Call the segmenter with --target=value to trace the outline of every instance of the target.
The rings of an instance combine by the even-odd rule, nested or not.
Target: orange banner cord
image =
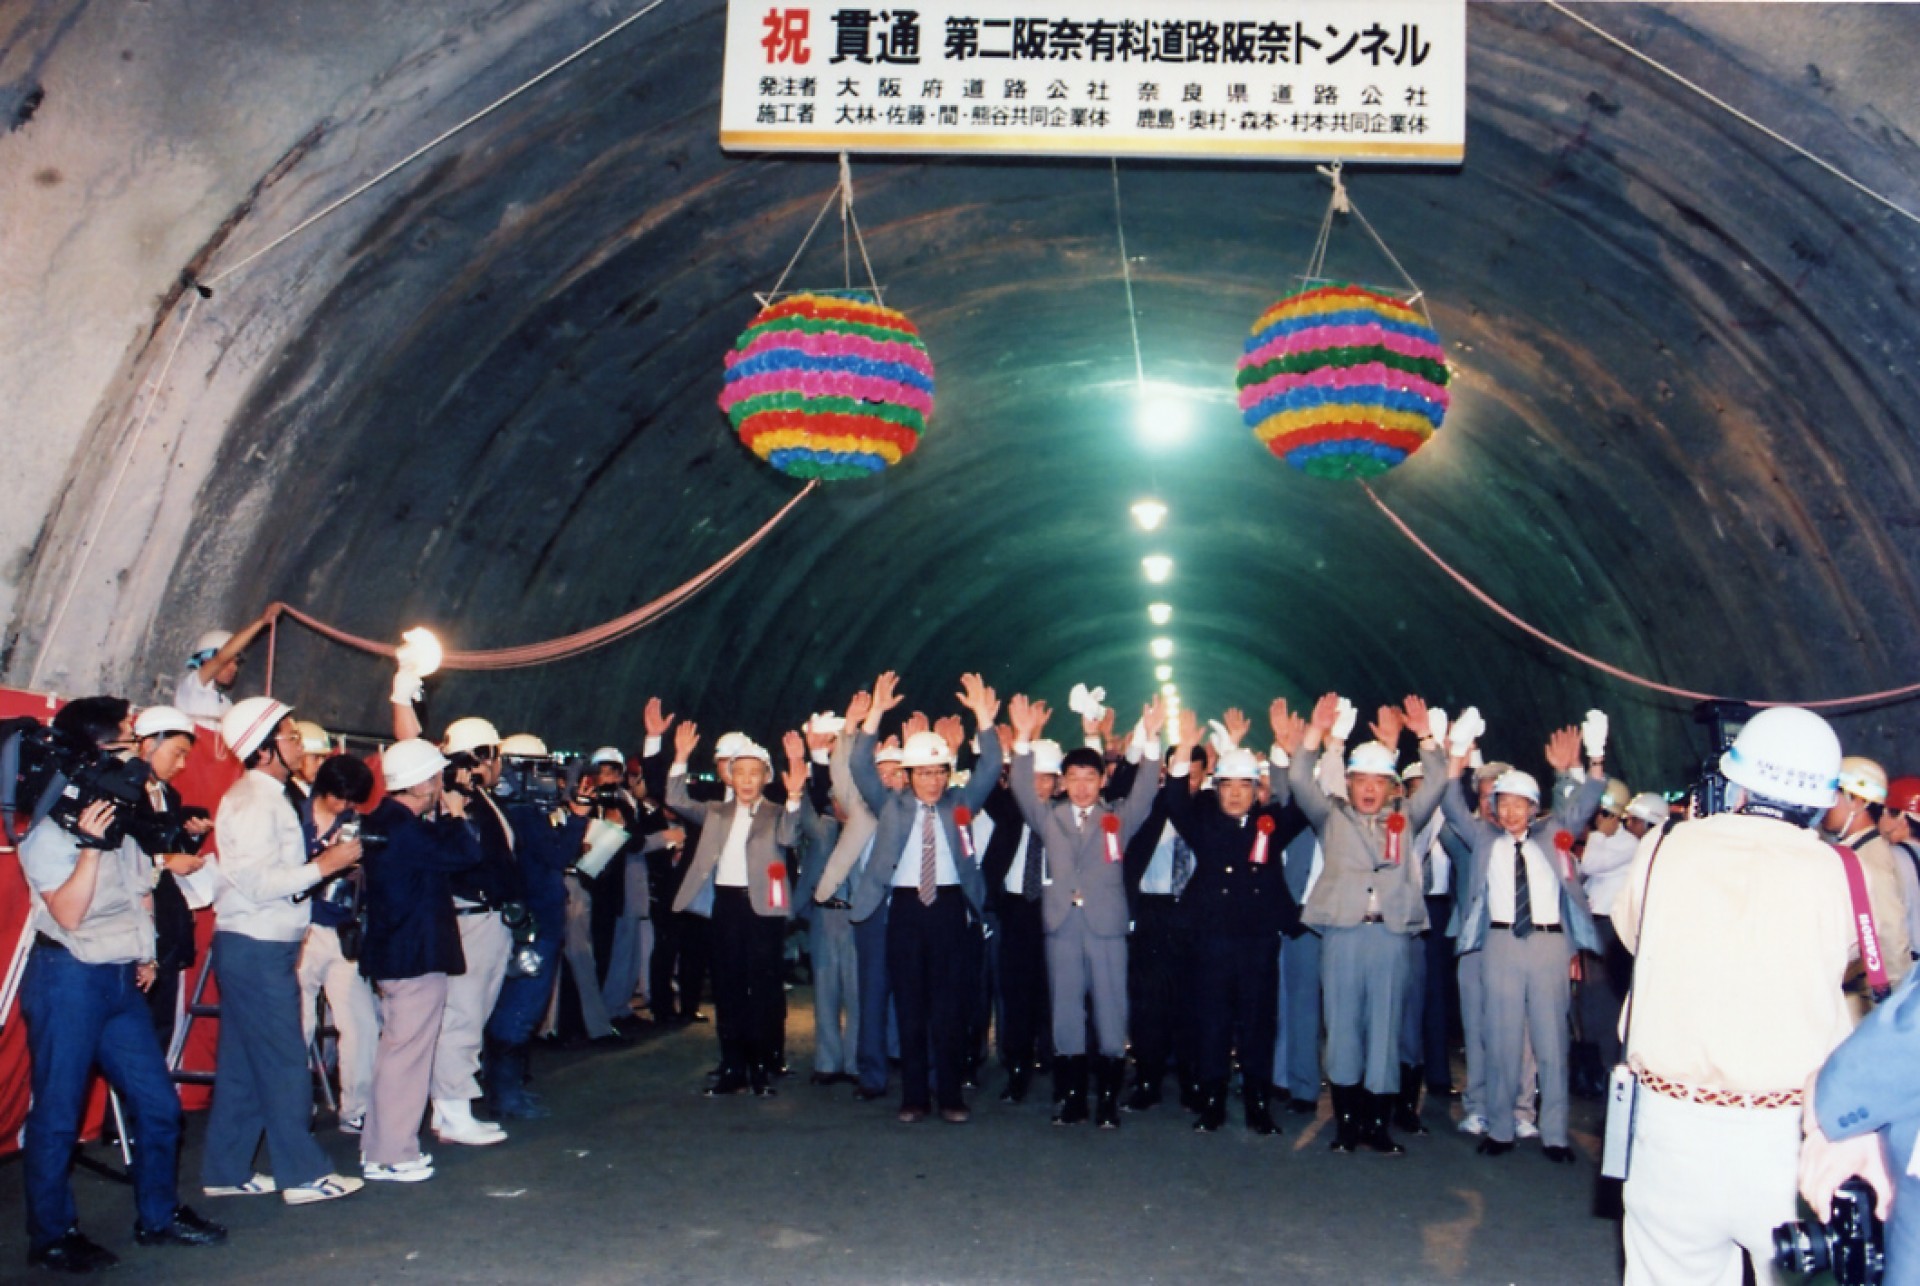
[[[1358,484],[1377,508],[1409,542],[1468,593],[1502,619],[1539,642],[1616,679],[1658,692],[1695,701],[1739,700],[1657,682],[1632,673],[1580,651],[1556,639],[1517,616],[1447,563],[1386,505],[1364,480]],[[1826,709],[1906,699],[1920,693],[1920,682],[1900,687],[1860,695],[1803,702],[1747,700],[1742,703],[1757,706],[1795,705],[1810,709]]]
[[[554,640],[499,649],[445,653],[440,667],[449,670],[488,671],[531,667],[579,655],[608,644],[648,626],[692,598],[740,561],[784,520],[796,506],[820,485],[813,479],[762,526],[720,560],[680,586],[612,621]],[[328,639],[364,652],[387,657],[395,656],[396,646],[353,634],[330,625],[285,603],[280,604],[282,613]],[[268,694],[272,692],[278,618],[270,626],[265,684]]]

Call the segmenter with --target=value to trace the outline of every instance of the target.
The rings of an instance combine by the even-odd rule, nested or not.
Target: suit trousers
[[[1230,1052],[1237,1047],[1246,1085],[1264,1089],[1272,1084],[1278,1007],[1280,958],[1283,953],[1278,934],[1232,935],[1202,932],[1192,946],[1193,1001],[1197,1034],[1196,1074],[1201,1083],[1222,1083],[1230,1078]]]
[[[651,920],[655,931],[655,941],[649,965],[651,976],[649,987],[650,1008],[657,1021],[689,1019],[700,1010],[708,972],[710,927],[708,920],[691,913],[664,909]]]
[[[331,1162],[310,1133],[314,1091],[307,1047],[302,1037],[297,961],[302,943],[261,940],[230,932],[215,932],[212,961],[218,983],[220,1012],[216,1058],[216,1080],[203,1151],[203,1186],[236,1186],[247,1183],[255,1171],[254,1158],[263,1134],[269,1146],[274,1180],[281,1189],[308,1184],[331,1172]]]
[[[855,1068],[860,1029],[860,1006],[857,953],[849,910],[813,906],[810,910],[809,949],[812,963],[815,1034],[815,1071],[825,1075],[851,1074]]]
[[[1045,933],[1040,902],[1012,894],[1004,900],[999,913],[998,978],[1001,1060],[1009,1068],[1022,1065],[1031,1067],[1038,1061],[1040,1036],[1048,1025],[1049,989]]]
[[[1484,952],[1484,1039],[1486,1055],[1489,1134],[1498,1141],[1512,1141],[1516,1116],[1511,1108],[1521,1094],[1525,1076],[1525,1049],[1529,1042],[1537,1062],[1541,1104],[1539,1124],[1544,1145],[1567,1146],[1568,1071],[1571,941],[1566,934],[1536,931],[1522,940],[1506,929],[1490,928]]]
[[[712,922],[712,957],[717,1031],[724,1055],[730,1046],[744,1051],[750,1061],[769,1061],[783,1043],[784,995],[782,963],[787,920],[781,916],[761,916],[755,912],[745,887],[718,887],[715,892]]]
[[[1128,1025],[1127,970],[1127,939],[1123,936],[1106,937],[1094,934],[1083,909],[1075,907],[1058,928],[1046,933],[1045,946],[1047,959],[1054,1049],[1057,1055],[1071,1057],[1088,1053],[1088,1003],[1090,999],[1094,1033],[1100,1055],[1111,1058],[1125,1057]]]
[[[627,857],[622,911],[614,923],[602,987],[603,1005],[613,1017],[625,1016],[636,993],[644,989],[647,982],[646,953],[650,943],[648,912],[648,874],[646,863],[637,852]]]
[[[414,1160],[420,1155],[419,1131],[429,1095],[449,976],[435,972],[411,979],[380,981],[381,1034],[376,1059],[374,1087],[361,1139],[363,1164],[393,1165]]]
[[[1322,1024],[1321,965],[1324,941],[1317,931],[1308,930],[1279,949],[1280,1000],[1279,1038],[1276,1042],[1276,1065],[1282,1078],[1280,1087],[1286,1089],[1292,1098],[1310,1102],[1319,1098],[1322,1076],[1321,1049]]]
[[[883,1093],[888,1085],[889,1027],[895,1020],[889,965],[890,940],[888,906],[884,903],[869,918],[853,925],[858,983],[858,1007],[863,1017],[856,1044],[857,1069],[860,1088],[873,1093]]]
[[[1402,1007],[1399,1030],[1399,1062],[1403,1065],[1424,1065],[1424,1039],[1425,995],[1428,981],[1427,968],[1426,932],[1409,936],[1407,940],[1408,966],[1406,999]]]
[[[1458,1007],[1453,941],[1445,935],[1444,928],[1451,918],[1452,900],[1451,895],[1427,895],[1426,900],[1430,928],[1421,936],[1425,957],[1425,983],[1421,1001],[1424,1080],[1429,1090],[1448,1091],[1452,1086],[1452,1070],[1449,1056],[1454,1017]]]
[[[477,1075],[485,1028],[500,995],[513,938],[497,911],[458,916],[465,972],[448,976],[438,1041],[433,1056],[431,1091],[435,1100],[470,1100],[480,1095]]]
[[[1327,1035],[1326,1073],[1334,1085],[1360,1084],[1375,1094],[1397,1094],[1399,1089],[1398,1042],[1401,1008],[1407,996],[1408,953],[1405,934],[1396,933],[1377,923],[1327,928],[1323,930],[1322,985],[1324,1019]]]
[[[1632,957],[1620,941],[1609,916],[1595,915],[1594,924],[1603,949],[1600,955],[1589,955],[1583,958],[1584,969],[1578,1002],[1584,1039],[1598,1046],[1602,1069],[1609,1069],[1619,1061],[1621,1052],[1618,1025],[1624,998],[1631,983]]]
[[[602,997],[592,940],[593,900],[591,891],[582,877],[569,873],[565,878],[567,893],[566,926],[562,952],[566,975],[573,985],[585,1033],[590,1040],[612,1034],[613,1028]],[[545,1028],[549,1033],[558,1030],[559,993],[557,988]]]
[[[1464,1041],[1466,1083],[1462,1099],[1463,1113],[1492,1120],[1488,1085],[1489,1057],[1487,1046],[1485,962],[1486,954],[1484,948],[1458,956],[1457,974]],[[1532,1103],[1536,1075],[1531,1042],[1523,1033],[1524,1048],[1521,1075],[1512,1106],[1516,1121],[1533,1121],[1535,1116]]]
[[[1635,1116],[1631,1160],[1622,1195],[1624,1211],[1625,1286],[1666,1286],[1669,1282],[1697,1286],[1741,1286],[1743,1247],[1751,1254],[1757,1286],[1769,1286],[1779,1279],[1772,1267],[1771,1228],[1797,1217],[1797,1165],[1801,1140],[1799,1108],[1749,1109],[1687,1103],[1641,1089]]]
[[[1142,894],[1137,898],[1128,961],[1131,1042],[1137,1084],[1158,1087],[1170,1066],[1183,1073],[1191,1073],[1193,1041],[1186,932],[1177,921],[1177,901],[1170,895]]]
[[[931,907],[920,903],[917,888],[894,888],[887,916],[888,972],[898,1013],[904,1108],[928,1109],[931,1105],[929,1072],[942,1109],[965,1107],[962,1089],[965,1077],[965,1007],[968,995],[967,952],[968,910],[965,896],[957,885],[941,886]]]
[[[363,1117],[369,1102],[379,1030],[378,1012],[372,989],[358,971],[357,964],[342,957],[337,929],[316,923],[310,926],[301,949],[298,974],[302,993],[303,1035],[311,1046],[317,1025],[317,997],[324,992],[337,1036],[340,1121],[344,1122]]]

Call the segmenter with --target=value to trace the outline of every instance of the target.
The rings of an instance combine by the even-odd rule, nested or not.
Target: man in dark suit
[[[861,923],[887,902],[886,954],[899,1028],[903,1090],[900,1120],[908,1124],[925,1119],[937,1087],[942,1118],[957,1125],[971,1119],[963,1096],[969,919],[984,912],[984,883],[979,862],[955,822],[956,807],[977,811],[998,780],[1001,754],[992,723],[1000,702],[976,673],[962,676],[961,701],[977,718],[981,755],[965,787],[949,787],[955,752],[941,733],[915,732],[903,748],[901,764],[908,774],[908,790],[896,794],[885,789],[874,761],[876,739],[882,717],[901,702],[895,673],[879,675],[850,760],[855,784],[877,820],[871,857],[857,887],[852,918]]]
[[[998,919],[996,977],[1001,1055],[1009,1076],[1002,1100],[1016,1103],[1024,1102],[1037,1061],[1040,1034],[1048,1027],[1049,997],[1041,898],[1045,869],[1044,847],[1022,816],[1010,788],[1002,784],[989,797],[985,809],[994,826],[982,857],[988,910]],[[1042,799],[1051,799],[1057,787],[1063,752],[1056,742],[1041,740],[1032,744],[1035,790]]]

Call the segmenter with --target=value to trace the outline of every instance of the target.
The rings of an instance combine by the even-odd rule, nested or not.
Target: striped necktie
[[[919,899],[923,905],[931,906],[936,899],[937,887],[937,858],[934,808],[922,805],[921,863],[918,890]]]
[[[1513,840],[1514,850],[1514,914],[1512,924],[1512,932],[1516,939],[1524,939],[1530,935],[1534,928],[1532,916],[1530,886],[1522,839],[1518,838]]]

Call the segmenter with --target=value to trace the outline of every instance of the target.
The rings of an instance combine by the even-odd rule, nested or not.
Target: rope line
[[[1120,179],[1117,157],[1112,157],[1111,162],[1117,237],[1136,371],[1137,390],[1144,395],[1146,387],[1143,358],[1130,267],[1125,238]]]
[[[1558,640],[1528,622],[1498,602],[1442,558],[1381,500],[1365,480],[1358,483],[1371,502],[1415,548],[1474,598],[1506,622],[1541,643],[1611,677],[1654,691],[1698,702],[1738,700],[1759,707],[1791,705],[1818,710],[1890,701],[1920,695],[1920,683],[1865,694],[1814,701],[1781,701],[1732,698],[1671,685],[1642,677],[1592,656]]]
[[[587,54],[661,6],[667,0],[653,0],[640,9],[491,103],[439,134],[400,160],[300,222],[262,247],[204,281],[204,286],[213,287],[365,194],[491,114]]]
[[[652,624],[699,593],[736,564],[782,522],[798,504],[816,489],[819,480],[812,480],[765,523],[719,561],[680,586],[612,621],[555,640],[488,650],[444,653],[442,670],[493,671],[530,667],[584,654],[615,641]],[[331,641],[378,656],[393,657],[396,646],[350,633],[328,624],[292,606],[278,603],[282,613]]]
[[[1871,199],[1913,222],[1920,223],[1920,216],[1840,169],[1800,144],[1795,142],[1686,77],[1569,9],[1557,0],[1545,0],[1549,7],[1746,124],[1814,164]]]

